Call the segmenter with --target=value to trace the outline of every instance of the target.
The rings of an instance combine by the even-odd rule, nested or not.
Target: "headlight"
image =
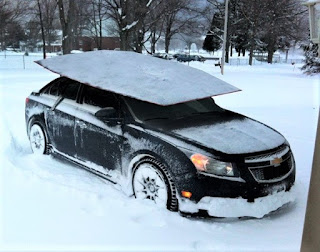
[[[190,158],[192,162],[195,166],[198,171],[205,172],[221,176],[235,176],[234,171],[234,170],[231,163],[223,162],[215,160],[204,155],[200,154],[196,153],[198,154],[193,154]]]

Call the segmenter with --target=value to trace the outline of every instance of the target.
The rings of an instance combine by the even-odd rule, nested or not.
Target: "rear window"
[[[80,86],[79,83],[75,82],[71,82],[73,83],[65,84],[59,84],[64,86],[64,89],[60,89],[62,90],[62,96],[66,99],[76,100],[79,87]]]
[[[58,96],[56,97],[63,95],[64,98],[69,99],[75,100],[77,96],[78,90],[80,86],[81,85],[77,82],[73,80],[66,78],[62,77],[57,79],[42,89],[40,92],[44,94],[48,94],[54,96]]]
[[[117,108],[118,106],[119,101],[118,100],[113,93],[108,92],[103,90],[85,85],[84,87],[83,94],[83,103],[86,104],[99,107],[101,108],[110,107]]]

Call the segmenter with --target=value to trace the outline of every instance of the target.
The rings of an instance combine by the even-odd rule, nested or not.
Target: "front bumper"
[[[293,186],[290,191],[283,190],[266,196],[257,198],[252,202],[248,202],[248,200],[240,197],[238,198],[225,198],[205,196],[197,203],[190,200],[184,198],[180,199],[179,204],[179,209],[181,213],[195,214],[206,211],[209,216],[216,217],[250,217],[261,218],[267,214],[278,209],[287,203],[295,201],[295,190]]]

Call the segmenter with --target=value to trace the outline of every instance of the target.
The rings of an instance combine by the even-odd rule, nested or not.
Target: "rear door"
[[[59,90],[59,98],[50,110],[48,110],[46,120],[47,124],[47,128],[50,139],[54,147],[60,152],[69,156],[75,156],[75,138],[74,134],[75,122],[75,115],[77,108],[77,96],[80,86],[78,82],[66,79],[60,83]]]
[[[112,170],[121,170],[121,152],[123,139],[122,134],[121,116],[119,101],[114,94],[103,90],[85,85],[83,85],[82,94],[80,100],[79,110],[78,110],[75,121],[76,149],[77,156],[80,160],[85,161],[87,166],[100,172],[107,174]],[[113,108],[116,110],[116,114],[115,118],[105,118],[103,121],[95,116],[95,113],[103,108]]]

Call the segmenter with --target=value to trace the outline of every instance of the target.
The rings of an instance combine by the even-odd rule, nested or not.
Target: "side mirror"
[[[105,107],[107,108],[103,108],[99,110],[95,113],[95,116],[101,120],[105,120],[117,118],[117,114],[116,110],[112,107]]]

